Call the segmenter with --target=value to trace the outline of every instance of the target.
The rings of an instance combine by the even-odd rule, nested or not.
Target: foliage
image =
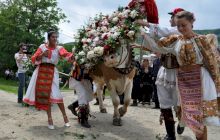
[[[16,69],[16,66],[14,58],[14,54],[18,51],[18,47],[17,47],[20,42],[35,44],[38,46],[44,41],[44,34],[50,29],[56,29],[60,21],[65,21],[65,16],[62,12],[57,6],[57,0],[6,0],[4,1],[0,1],[0,48],[1,52],[0,53],[0,57],[5,59],[0,59],[0,74],[2,74],[2,71],[8,67],[11,69]]]

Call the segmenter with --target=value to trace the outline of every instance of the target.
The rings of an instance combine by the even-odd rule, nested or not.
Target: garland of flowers
[[[75,45],[73,49],[74,54],[75,52],[75,57],[78,63],[81,64],[85,63],[91,65],[89,66],[93,66],[98,63],[102,61],[104,52],[104,50],[110,50],[115,51],[119,46],[120,48],[120,40],[123,39],[130,41],[134,41],[135,37],[135,35],[139,30],[139,26],[134,22],[138,19],[142,19],[145,17],[139,12],[140,6],[141,5],[137,4],[135,4],[137,5],[131,8],[125,7],[119,7],[117,11],[113,12],[113,14],[109,15],[98,14],[95,18],[89,20],[89,23],[81,29],[80,28],[75,36]]]

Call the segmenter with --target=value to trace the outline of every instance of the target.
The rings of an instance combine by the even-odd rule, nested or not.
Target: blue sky
[[[58,0],[58,7],[61,8],[66,15],[68,20],[71,22],[67,23],[59,23],[60,32],[60,36],[59,40],[61,43],[72,42],[73,40],[73,35],[77,30],[79,28],[86,23],[89,17],[94,17],[98,13],[102,12],[104,14],[110,14],[120,6],[125,6],[132,0]],[[196,18],[194,26],[195,29],[213,29],[220,28],[220,9],[219,4],[220,6],[220,0],[156,0],[159,12],[159,21],[162,26],[170,26],[169,23],[170,16],[167,13],[178,7],[184,8],[186,10],[193,12]]]

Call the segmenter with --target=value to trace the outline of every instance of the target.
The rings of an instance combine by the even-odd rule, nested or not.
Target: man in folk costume
[[[31,105],[35,105],[35,107],[39,110],[45,110],[47,111],[48,119],[48,128],[50,129],[54,129],[54,128],[51,111],[51,104],[53,103],[57,103],[62,113],[65,124],[66,128],[70,126],[69,121],[66,115],[65,109],[64,107],[63,98],[59,89],[59,74],[57,69],[56,66],[60,58],[64,58],[69,61],[73,61],[74,59],[73,53],[67,52],[64,47],[60,46],[57,45],[57,33],[54,31],[49,31],[48,34],[48,43],[43,44],[39,46],[39,47],[32,57],[32,63],[38,66],[36,68],[34,71],[32,76],[25,96],[23,100],[26,103]]]
[[[75,90],[78,96],[78,99],[68,106],[68,107],[74,115],[78,116],[78,120],[82,127],[90,128],[91,126],[88,122],[89,113],[90,111],[89,106],[89,102],[93,100],[93,96],[92,83],[91,84],[92,79],[89,77],[89,73],[88,69],[85,68],[85,64],[79,65],[75,62],[74,61],[73,66],[71,76],[69,83],[70,88],[76,89]],[[76,109],[78,106],[78,112],[77,114]]]
[[[175,123],[172,111],[172,107],[175,106],[176,108],[178,101],[178,93],[176,87],[176,72],[175,68],[178,67],[178,63],[175,61],[175,57],[171,54],[167,54],[161,56],[162,65],[158,73],[157,79],[156,82],[159,101],[160,102],[161,114],[163,116],[165,123],[167,134],[165,138],[167,140],[174,140],[176,139],[175,134]],[[171,14],[171,18],[170,22],[172,27],[170,28],[159,27],[155,21],[157,20],[153,20],[156,24],[152,24],[149,20],[146,22],[142,20],[137,21],[137,24],[138,23],[149,28],[149,33],[154,39],[158,39],[162,37],[168,36],[172,34],[179,34],[176,27],[175,18],[175,14],[176,14],[184,9],[180,8],[177,8],[172,12],[168,14]],[[179,123],[177,129],[178,134],[182,134],[184,130],[183,124]],[[180,116],[178,113],[178,117],[180,121]],[[155,12],[153,13],[157,13],[159,12]]]

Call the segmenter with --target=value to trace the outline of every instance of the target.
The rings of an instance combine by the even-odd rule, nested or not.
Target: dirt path
[[[123,127],[117,127],[112,125],[112,117],[113,109],[111,101],[108,97],[104,102],[108,112],[107,114],[103,114],[99,113],[99,107],[93,105],[94,101],[91,104],[91,114],[97,118],[90,118],[90,122],[92,126],[91,130],[83,128],[79,125],[75,116],[73,116],[69,110],[66,110],[71,124],[71,128],[64,128],[63,125],[64,125],[61,113],[58,109],[57,105],[53,105],[52,111],[53,115],[54,124],[56,128],[55,130],[48,130],[47,125],[46,113],[43,111],[37,111],[32,107],[23,107],[19,104],[16,103],[16,95],[7,93],[0,91],[0,140],[67,140],[79,139],[88,140],[95,140],[93,139],[102,140],[156,140],[160,138],[165,135],[165,131],[163,126],[160,126],[158,121],[159,115],[159,110],[150,109],[152,108],[147,105],[143,106],[139,104],[139,107],[129,107],[128,113],[122,118],[123,122]],[[208,134],[209,140],[217,140],[220,136],[220,127],[208,127]],[[177,136],[177,140],[193,140],[195,139],[191,131],[187,127],[182,136]],[[67,105],[77,98],[71,93],[63,93],[64,97],[65,105]]]

